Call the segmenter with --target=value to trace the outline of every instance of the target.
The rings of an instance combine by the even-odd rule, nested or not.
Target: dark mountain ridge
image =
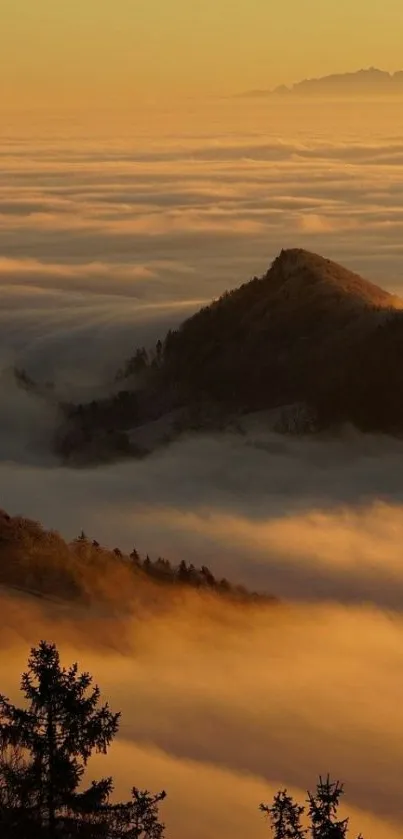
[[[348,422],[363,430],[400,434],[403,429],[403,366],[399,363],[403,349],[403,301],[334,262],[301,249],[281,251],[266,273],[223,295],[188,319],[176,330],[170,331],[151,353],[140,347],[119,374],[118,388],[108,398],[81,405],[62,405],[64,420],[57,434],[57,448],[65,460],[96,459],[103,457],[147,454],[157,444],[142,442],[152,426],[157,435],[157,443],[167,442],[179,433],[190,429],[225,428],[235,418],[252,412],[272,410],[291,405],[298,406],[295,431],[317,431]]]
[[[183,382],[194,399],[200,391],[220,401],[225,400],[242,410],[252,410],[303,399],[317,387],[318,371],[329,374],[329,367],[338,366],[348,344],[354,344],[381,322],[378,314],[396,310],[402,303],[381,289],[331,261],[299,249],[283,251],[263,277],[256,278],[222,297],[187,320],[178,331],[169,334],[165,342],[164,365],[172,380]]]

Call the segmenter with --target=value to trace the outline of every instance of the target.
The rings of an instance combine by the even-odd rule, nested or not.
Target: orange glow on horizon
[[[311,0],[308,8],[297,0],[290,0],[274,8],[263,0],[242,0],[235,6],[224,0],[207,0],[199,5],[176,0],[168,5],[165,0],[98,2],[94,0],[73,0],[67,5],[47,0],[4,0],[2,7],[2,51],[3,67],[1,97],[1,108],[66,108],[135,107],[142,103],[176,102],[178,98],[229,95],[253,88],[270,88],[282,83],[290,84],[300,79],[375,65],[393,71],[401,68],[401,33],[403,29],[403,5],[397,0],[385,0],[381,7],[375,0],[339,0],[328,4],[325,15],[320,0]]]

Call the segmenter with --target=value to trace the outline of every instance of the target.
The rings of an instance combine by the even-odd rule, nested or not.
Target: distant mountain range
[[[366,69],[362,69],[352,72],[328,75],[323,77],[305,79],[290,86],[282,85],[273,89],[260,89],[247,91],[236,95],[236,98],[260,98],[276,96],[340,96],[344,97],[353,96],[394,95],[403,95],[403,70],[391,73],[373,67]]]

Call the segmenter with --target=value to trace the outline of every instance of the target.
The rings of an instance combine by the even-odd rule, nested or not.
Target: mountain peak
[[[329,259],[301,248],[293,248],[281,251],[266,274],[264,279],[278,285],[286,293],[288,299],[298,296],[303,303],[303,297],[308,305],[312,305],[313,299],[319,296],[328,298],[330,304],[337,299],[352,306],[382,308],[403,308],[403,300],[392,295],[385,290]]]
[[[138,351],[127,364],[127,390],[97,403],[69,408],[64,425],[58,435],[58,449],[65,459],[78,456],[109,456],[115,445],[117,454],[143,454],[153,450],[141,444],[142,428],[153,426],[160,436],[160,444],[183,431],[225,426],[229,420],[255,411],[277,411],[285,406],[302,406],[310,430],[348,421],[366,430],[394,432],[403,430],[403,372],[397,360],[403,356],[403,300],[329,259],[301,248],[281,250],[264,276],[254,278],[216,299],[189,318],[177,329],[169,332],[151,361],[142,359],[141,374],[137,370]],[[130,375],[135,377],[130,391]]]

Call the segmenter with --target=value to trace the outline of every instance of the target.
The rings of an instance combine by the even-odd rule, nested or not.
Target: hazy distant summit
[[[372,67],[367,69],[362,69],[352,72],[328,75],[323,77],[304,79],[290,86],[282,85],[271,90],[269,89],[253,90],[238,94],[238,98],[255,98],[271,96],[339,96],[344,97],[355,96],[392,95],[403,95],[403,70],[392,73]]]

